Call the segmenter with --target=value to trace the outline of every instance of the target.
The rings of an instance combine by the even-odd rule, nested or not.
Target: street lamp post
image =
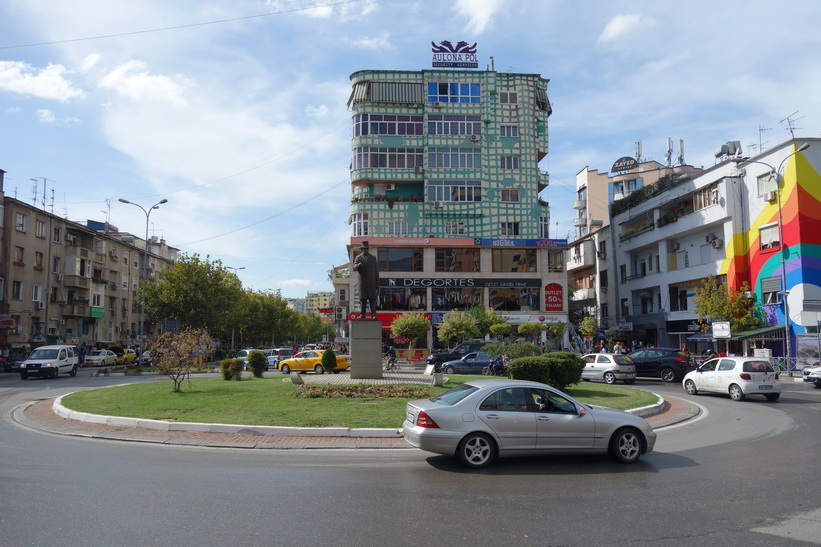
[[[139,330],[140,346],[142,347],[144,340],[145,307],[145,288],[147,283],[148,267],[148,250],[149,222],[150,214],[154,209],[158,209],[160,205],[167,203],[168,199],[163,199],[153,205],[147,210],[140,205],[122,198],[118,198],[120,202],[133,205],[139,208],[144,212],[146,219],[143,259],[143,278],[141,290],[141,305]]]
[[[772,170],[776,185],[776,189],[778,216],[778,229],[781,259],[781,263],[782,289],[779,293],[783,299],[785,323],[784,328],[784,351],[786,359],[788,372],[788,377],[792,377],[791,356],[789,322],[789,308],[788,299],[789,291],[787,283],[786,258],[787,247],[784,237],[784,231],[782,209],[781,188],[781,184],[783,177],[781,174],[782,169],[787,161],[793,156],[809,148],[810,143],[805,143],[796,150],[788,155],[782,160],[777,169],[765,162],[756,160],[747,160],[740,158],[736,163],[756,163],[767,166]]]
[[[233,324],[233,320],[232,322],[232,331],[231,346],[231,350],[235,349],[234,348],[234,343],[235,327]],[[244,268],[246,267],[235,267],[225,266],[226,270],[227,269],[233,270],[235,276],[237,271],[246,269]]]

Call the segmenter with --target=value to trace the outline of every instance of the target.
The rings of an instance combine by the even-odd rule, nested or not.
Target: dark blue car
[[[460,359],[445,362],[441,364],[441,371],[447,374],[472,374],[481,375],[484,368],[489,366],[493,361],[486,352],[469,352]]]

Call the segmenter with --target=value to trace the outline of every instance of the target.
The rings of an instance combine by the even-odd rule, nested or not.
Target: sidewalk
[[[13,418],[23,426],[53,434],[136,442],[178,445],[259,449],[360,448],[378,449],[393,448],[409,448],[401,436],[401,429],[296,428],[166,422],[154,420],[91,415],[64,409],[59,399],[39,401],[14,411]],[[690,419],[700,414],[698,407],[675,397],[666,397],[657,404],[632,412],[643,416],[654,429],[664,427]],[[382,380],[356,380],[357,383],[431,383],[431,378],[415,372],[387,373]],[[304,383],[323,383],[346,384],[351,382],[350,374],[302,375]]]

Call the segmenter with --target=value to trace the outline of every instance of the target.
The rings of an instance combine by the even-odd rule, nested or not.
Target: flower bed
[[[303,385],[297,386],[296,396],[302,398],[332,398],[336,397],[357,398],[380,398],[384,397],[401,398],[424,398],[429,396],[429,388],[424,386],[404,385],[320,385]]]

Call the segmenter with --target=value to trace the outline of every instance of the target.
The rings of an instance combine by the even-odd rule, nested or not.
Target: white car
[[[720,357],[706,361],[695,370],[686,374],[683,380],[683,387],[688,394],[695,395],[701,392],[728,393],[733,400],[740,401],[749,395],[763,395],[768,401],[775,401],[779,399],[782,387],[778,373],[773,369],[768,360],[752,357]]]
[[[118,356],[113,351],[106,349],[100,350],[93,350],[85,357],[85,366],[109,366],[115,364]]]
[[[816,366],[812,367],[804,368],[802,372],[804,382],[810,382],[814,383],[815,387],[821,388],[821,366]]]
[[[635,365],[630,357],[624,355],[608,353],[595,353],[582,356],[586,363],[581,376],[583,380],[602,380],[608,384],[614,384],[620,380],[629,385],[635,383],[636,373],[636,369]]]

